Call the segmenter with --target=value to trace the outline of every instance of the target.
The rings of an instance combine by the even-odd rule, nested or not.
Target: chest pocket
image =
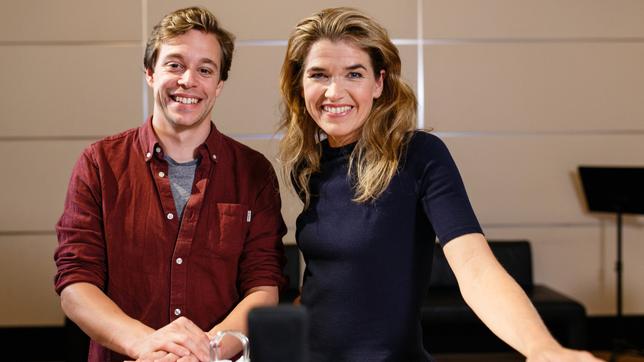
[[[219,238],[215,242],[215,249],[220,253],[228,255],[240,254],[243,247],[246,236],[248,223],[246,220],[248,209],[244,204],[217,203],[217,211],[219,223]]]

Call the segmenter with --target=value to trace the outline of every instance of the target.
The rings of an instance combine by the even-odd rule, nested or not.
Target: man
[[[277,304],[278,289],[285,281],[281,271],[285,261],[281,241],[286,229],[281,216],[277,179],[270,164],[261,154],[221,134],[210,121],[212,109],[228,75],[234,46],[232,35],[218,26],[216,18],[204,8],[187,8],[170,13],[155,27],[147,44],[144,61],[147,81],[154,93],[154,113],[142,126],[94,143],[83,152],[73,171],[63,213],[57,225],[59,244],[54,256],[58,269],[54,283],[64,312],[91,337],[89,361],[121,361],[128,359],[175,361],[208,361],[208,341],[217,331],[230,329],[246,331],[246,315],[252,307]]]

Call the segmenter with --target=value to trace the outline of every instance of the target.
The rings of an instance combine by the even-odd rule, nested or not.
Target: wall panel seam
[[[54,230],[0,230],[0,237],[15,236],[37,236],[52,235],[56,235],[56,231]]]
[[[462,44],[501,43],[597,43],[644,43],[644,37],[634,37],[632,38],[419,38],[415,39],[401,38],[393,38],[392,41],[395,45],[439,45]],[[58,40],[44,41],[0,41],[0,46],[101,46],[124,47],[136,47],[145,46],[146,38],[142,40],[106,41],[93,40],[89,41],[82,40],[62,41]],[[283,47],[287,45],[287,40],[281,40],[239,40],[235,42],[235,46],[242,47],[266,46]],[[422,27],[422,21],[419,17],[419,27]]]
[[[0,46],[8,47],[13,46],[39,46],[43,47],[58,46],[91,46],[114,47],[134,47],[138,48],[141,44],[139,40],[134,40],[130,41],[0,41]]]
[[[432,133],[440,137],[453,138],[486,137],[538,137],[561,136],[625,136],[644,135],[644,129],[625,129],[623,130],[572,130],[550,131],[546,130],[542,131],[433,131]],[[21,135],[11,136],[0,136],[0,142],[23,142],[46,141],[92,141],[99,140],[110,135],[106,134],[104,135],[71,135],[49,136],[25,136]],[[230,137],[239,140],[278,140],[282,138],[282,132],[276,133],[226,133]]]
[[[554,43],[640,43],[644,43],[644,37],[582,37],[560,38],[532,38],[527,37],[523,38],[426,38],[422,41],[424,45],[442,45],[465,44],[531,44]]]
[[[422,43],[423,35],[423,0],[417,0],[417,42],[416,46],[417,58],[417,88],[416,92],[417,106],[417,128],[421,129],[425,128],[425,87],[424,64],[424,58],[423,41]]]

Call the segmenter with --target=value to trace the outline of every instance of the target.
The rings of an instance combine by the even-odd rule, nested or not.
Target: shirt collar
[[[158,148],[160,149],[160,143],[157,136],[152,127],[152,116],[149,116],[142,126],[140,128],[140,144],[141,150],[146,162],[151,160]],[[195,151],[203,157],[205,156],[214,161],[217,161],[218,156],[218,152],[223,141],[223,136],[217,129],[214,123],[210,122],[211,126],[211,131],[204,143]]]

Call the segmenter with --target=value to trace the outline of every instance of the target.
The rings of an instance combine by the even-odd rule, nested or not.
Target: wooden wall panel
[[[280,101],[279,84],[279,74],[286,47],[276,46],[265,46],[263,47],[240,47],[236,49],[230,74],[219,99],[215,105],[213,119],[219,129],[228,135],[254,133],[272,134],[276,131],[280,115],[279,106]]]
[[[123,0],[114,0],[107,2],[99,0],[61,0],[51,1],[29,0],[3,2],[3,19],[0,23],[0,42],[21,42],[66,41],[100,42],[111,41],[140,41],[142,36],[141,20],[141,1]]]
[[[507,137],[502,136],[478,137],[446,137],[445,140],[457,163],[467,187],[470,198],[481,222],[499,224],[542,224],[581,223],[590,221],[592,217],[587,211],[577,178],[577,165],[613,165],[644,166],[644,143],[640,134],[607,136],[597,135],[581,136],[567,135]]]
[[[417,14],[416,10],[417,0],[385,1],[353,0],[346,1],[336,0],[321,2],[313,0],[269,2],[260,2],[249,0],[245,0],[233,2],[221,0],[205,0],[191,1],[182,0],[178,1],[149,1],[148,18],[149,29],[166,14],[179,8],[196,5],[208,7],[218,18],[224,27],[234,33],[239,40],[286,40],[289,34],[298,21],[326,7],[347,6],[359,8],[380,21],[386,26],[391,36],[395,38],[414,38],[417,32],[416,25]]]
[[[0,99],[0,106],[3,110],[0,137],[33,137],[107,135],[139,125],[142,121],[143,73],[141,46],[90,46],[52,45],[48,46],[0,46],[0,56],[3,60],[3,65],[0,69],[0,77],[4,83],[4,90]]]
[[[55,326],[62,326],[64,318],[57,295],[54,290],[53,281],[56,270],[53,258],[53,254],[57,243],[55,235],[0,235],[0,252],[3,256],[3,261],[0,265],[0,272],[3,276],[0,291],[3,297],[0,303],[0,327]]]
[[[425,46],[426,124],[440,131],[512,132],[538,132],[545,131],[564,132],[575,131],[644,130],[644,70],[644,42],[639,44],[619,43],[577,43],[573,44],[551,43],[464,44]]]
[[[566,1],[552,0],[490,0],[486,1],[470,0],[423,0],[423,15],[424,36],[428,38],[550,38],[583,37],[644,37],[644,2],[637,0],[620,0],[612,1],[590,0],[570,0]]]
[[[92,141],[28,141],[20,142],[6,141],[0,142],[0,153],[12,156],[6,158],[6,163],[0,194],[0,204],[5,206],[0,210],[0,232],[15,231],[23,232],[38,231],[53,231],[55,224],[62,213],[65,196],[72,169],[83,148]]]

